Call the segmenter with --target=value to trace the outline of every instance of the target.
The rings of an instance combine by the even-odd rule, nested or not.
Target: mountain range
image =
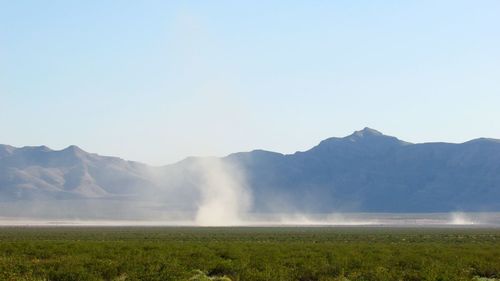
[[[366,127],[346,137],[326,139],[307,151],[285,154],[261,150],[235,153],[222,158],[203,158],[191,157],[174,164],[157,167],[113,157],[102,156],[86,152],[74,145],[62,150],[52,150],[45,146],[15,148],[8,145],[0,145],[0,204],[7,206],[45,202],[55,207],[60,202],[119,202],[126,205],[133,205],[139,202],[154,202],[151,208],[180,211],[194,211],[206,197],[206,184],[210,181],[209,191],[215,188],[214,197],[225,197],[223,185],[239,185],[235,193],[247,192],[250,198],[249,212],[264,213],[287,212],[304,212],[325,213],[339,211],[350,212],[426,212],[471,211],[500,211],[500,140],[481,138],[458,144],[450,143],[409,143]],[[17,214],[0,208],[0,216]],[[238,194],[225,200],[241,200]]]

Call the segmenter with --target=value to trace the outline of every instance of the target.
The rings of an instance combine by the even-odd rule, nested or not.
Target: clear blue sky
[[[343,136],[367,126],[412,142],[439,141],[460,142],[480,136],[500,138],[500,1],[235,1],[48,1],[0,0],[0,142],[17,146],[45,144],[57,150],[74,143],[88,151],[156,164],[167,164],[191,155],[220,155],[259,148],[287,153],[306,149],[331,136]]]

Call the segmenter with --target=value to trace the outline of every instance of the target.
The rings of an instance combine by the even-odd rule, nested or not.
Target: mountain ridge
[[[194,210],[200,202],[206,179],[206,163],[221,163],[229,171],[244,175],[241,184],[251,191],[253,202],[251,212],[317,212],[321,213],[337,211],[386,212],[435,212],[461,210],[477,211],[490,210],[500,211],[500,139],[478,138],[462,143],[429,142],[425,143],[410,143],[367,127],[342,138],[328,138],[308,150],[287,154],[257,149],[247,152],[232,153],[224,157],[189,157],[176,163],[160,166],[152,166],[139,162],[87,152],[77,146],[72,145],[60,150],[53,150],[45,146],[27,146],[19,148],[8,145],[0,145],[0,202],[31,201],[112,199],[125,200],[131,204],[141,201],[153,201],[163,208]]]
[[[222,157],[212,156],[211,157],[223,158],[235,154],[255,152],[266,152],[284,155],[294,155],[294,154],[306,152],[326,142],[333,141],[350,140],[356,138],[360,138],[368,136],[389,137],[402,143],[411,145],[434,144],[442,144],[457,145],[480,142],[495,143],[500,143],[500,139],[484,137],[475,138],[467,141],[456,143],[458,142],[445,142],[435,141],[415,143],[405,141],[393,136],[383,134],[383,133],[375,129],[368,127],[364,127],[363,129],[354,131],[352,134],[342,137],[333,137],[327,138],[321,141],[316,145],[305,151],[296,151],[296,152],[287,154],[264,149],[254,149],[249,151],[235,152]],[[2,152],[3,151],[9,149],[13,150],[24,149],[38,149],[50,152],[60,152],[68,150],[75,150],[94,155],[105,157],[115,158],[130,162],[138,163],[154,167],[162,167],[176,164],[192,158],[203,158],[205,157],[190,156],[175,162],[159,165],[151,165],[141,161],[131,160],[125,159],[120,157],[88,152],[81,148],[77,145],[73,144],[59,150],[53,149],[45,145],[25,146],[18,147],[7,144],[0,144],[0,157]]]

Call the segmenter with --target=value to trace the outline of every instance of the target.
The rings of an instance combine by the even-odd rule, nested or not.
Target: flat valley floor
[[[500,280],[500,228],[454,227],[427,228],[411,227],[242,227],[201,228],[195,227],[92,227],[82,226],[26,227],[0,227],[0,280],[224,280],[239,280],[244,281],[273,280],[344,280]]]

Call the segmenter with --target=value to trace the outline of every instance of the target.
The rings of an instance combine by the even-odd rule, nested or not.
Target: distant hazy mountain
[[[106,157],[88,153],[75,146],[71,146],[63,150],[54,151],[45,146],[16,148],[0,144],[0,200],[33,199],[93,198],[111,196],[130,196],[154,186],[149,167],[141,163],[125,161],[114,157]]]
[[[479,211],[500,210],[500,141],[491,139],[477,139],[461,144],[435,143],[412,144],[370,129],[366,128],[344,138],[333,138],[327,139],[308,151],[287,155],[263,151],[233,154],[227,157],[241,164],[246,173],[256,199],[255,204],[259,210],[272,210],[285,206],[297,209],[321,212],[335,210],[379,212],[434,212],[460,210]]]
[[[500,141],[491,139],[477,139],[461,144],[439,143],[411,144],[372,129],[366,128],[347,137],[326,139],[310,150],[289,155],[259,150],[242,153],[236,153],[220,159],[210,158],[189,158],[176,164],[160,167],[154,167],[113,157],[106,157],[88,153],[74,146],[56,152],[44,146],[16,148],[8,145],[0,145],[0,202],[52,202],[57,205],[60,200],[85,200],[107,199],[131,204],[144,200],[157,202],[159,207],[174,210],[195,210],[199,204],[203,188],[208,174],[211,180],[220,178],[220,170],[207,169],[211,164],[199,165],[200,161],[207,163],[217,161],[231,168],[224,173],[238,173],[238,183],[248,189],[253,199],[252,212],[322,212],[345,211],[388,212],[433,212],[461,210],[466,211],[500,211]],[[211,184],[220,185],[228,184],[227,176]]]

